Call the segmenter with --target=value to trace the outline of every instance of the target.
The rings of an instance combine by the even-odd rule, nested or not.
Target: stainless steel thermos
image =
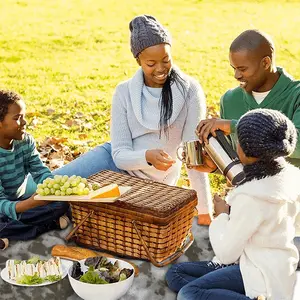
[[[209,143],[206,145],[204,145],[204,149],[217,166],[224,176],[226,176],[228,180],[233,184],[231,185],[236,185],[240,183],[245,179],[245,175],[243,171],[243,166],[240,161],[236,153],[231,146],[229,142],[227,137],[224,135],[222,131],[218,130],[216,132],[216,137],[210,135],[208,138]]]

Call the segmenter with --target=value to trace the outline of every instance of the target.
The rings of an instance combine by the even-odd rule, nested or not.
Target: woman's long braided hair
[[[185,98],[186,94],[186,90],[185,81],[180,75],[176,69],[172,68],[168,76],[166,81],[163,86],[161,95],[160,100],[160,119],[159,123],[160,133],[160,139],[163,132],[166,136],[168,139],[168,133],[169,121],[172,115],[173,111],[173,98],[171,86],[175,83],[178,87],[181,92],[183,97]]]

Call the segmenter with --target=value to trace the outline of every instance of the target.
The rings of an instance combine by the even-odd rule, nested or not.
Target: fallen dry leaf
[[[86,141],[74,140],[72,142],[73,145],[78,146],[86,146],[87,145]]]
[[[66,125],[70,127],[75,126],[80,126],[82,124],[82,120],[78,119],[72,119],[74,120],[69,119],[65,122],[65,126]]]
[[[51,108],[49,108],[48,110],[47,108],[47,114],[49,115],[53,115],[51,114],[55,113],[55,109]]]
[[[86,129],[91,130],[93,126],[92,123],[89,122],[87,123],[82,124],[82,126]]]
[[[70,130],[70,127],[64,124],[63,125],[62,123],[61,128],[68,130]]]
[[[44,147],[48,145],[60,144],[68,142],[68,138],[63,138],[49,137],[51,138],[46,138],[46,139],[41,145],[41,147]]]
[[[33,112],[26,112],[26,116],[27,118],[31,118],[35,116],[38,116],[36,117],[41,116],[41,113],[37,111]]]
[[[83,151],[88,150],[87,146],[87,142],[85,140],[84,142],[75,140],[75,141],[64,138],[49,137],[41,143],[38,143],[38,149],[41,158],[44,163],[52,170],[58,168],[67,163],[73,160],[83,153]],[[78,147],[76,150],[72,150],[65,143],[71,144]],[[81,152],[78,148],[79,147],[83,148]]]
[[[80,118],[84,117],[84,114],[81,112],[76,112],[76,115],[75,113],[74,118]]]
[[[28,128],[33,129],[40,123],[37,117],[35,116],[34,116],[27,126]]]
[[[49,166],[50,170],[51,170],[62,167],[64,164],[64,160],[62,159],[51,159],[49,162]]]
[[[66,119],[65,125],[70,126],[68,127],[72,127],[74,123],[74,121],[69,119],[67,121]]]
[[[84,133],[80,134],[78,136],[80,140],[83,140],[88,138],[88,135]]]

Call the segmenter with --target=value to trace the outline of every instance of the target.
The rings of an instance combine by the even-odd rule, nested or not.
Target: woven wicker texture
[[[121,186],[131,186],[132,188],[129,192],[121,196],[113,205],[136,211],[155,215],[155,216],[164,218],[169,216],[196,198],[197,196],[195,191],[167,185],[153,181],[139,178],[106,170],[90,177],[88,181],[94,181],[103,186],[113,183],[115,183]]]
[[[96,249],[101,249],[115,253],[119,255],[150,260],[142,241],[143,240],[153,259],[157,262],[167,261],[166,263],[172,262],[172,256],[181,248],[190,232],[192,225],[194,210],[197,203],[196,193],[194,191],[165,185],[159,183],[109,171],[103,171],[90,177],[88,181],[101,183],[102,186],[112,183],[131,186],[132,188],[117,201],[114,203],[70,202],[72,210],[72,215],[74,226],[78,225],[89,213],[94,212],[83,223],[77,230],[75,234],[75,241],[81,245]],[[171,203],[174,199],[175,204]]]

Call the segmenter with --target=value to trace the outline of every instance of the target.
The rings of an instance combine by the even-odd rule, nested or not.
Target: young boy
[[[53,176],[51,172],[42,162],[37,151],[33,137],[26,133],[25,104],[22,98],[16,92],[0,90],[0,248],[5,249],[8,245],[8,239],[15,240],[29,240],[47,231],[59,228],[63,229],[67,226],[69,221],[65,214],[68,210],[68,203],[62,202],[37,201],[33,199],[35,188],[27,183],[27,177],[30,173],[36,184],[42,183],[44,179]]]

